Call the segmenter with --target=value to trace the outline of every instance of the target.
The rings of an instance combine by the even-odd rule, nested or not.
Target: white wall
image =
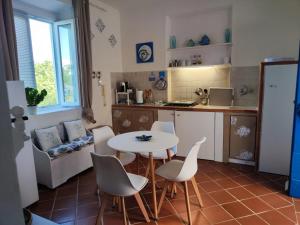
[[[95,118],[97,122],[96,126],[105,124],[112,125],[111,112],[111,72],[122,72],[121,38],[120,29],[120,17],[119,12],[106,4],[96,0],[91,0],[91,3],[100,7],[106,11],[103,11],[91,5],[90,7],[91,23],[91,30],[93,35],[92,44],[93,68],[94,71],[101,71],[103,77],[102,80],[105,87],[105,101],[102,95],[101,87],[98,86],[97,79],[93,79],[93,107]],[[98,31],[98,30],[95,24],[100,17],[106,26],[102,33]],[[108,40],[112,33],[116,37],[117,43],[113,48]],[[95,126],[95,124],[90,124],[87,126]],[[106,101],[106,106],[103,105]]]
[[[233,6],[233,16],[232,20],[233,26],[233,44],[234,42],[232,58],[234,65],[239,66],[251,66],[256,65],[266,57],[269,56],[290,56],[298,58],[300,34],[300,0],[257,0],[247,1],[239,0]]]
[[[146,71],[157,70],[161,70],[165,68],[165,18],[166,14],[161,12],[161,8],[157,7],[152,7],[146,8],[142,10],[133,8],[120,10],[121,16],[122,49],[122,53],[123,65],[124,72]],[[136,43],[147,42],[152,40],[154,43],[154,63],[136,64]]]
[[[148,3],[144,1],[139,3],[136,2],[135,6],[125,4],[120,7],[121,19],[122,48],[123,68],[125,72],[133,71],[160,70],[165,68],[165,50],[168,46],[165,36],[166,29],[165,20],[166,16],[170,16],[184,13],[190,11],[190,12],[209,9],[217,7],[232,6],[232,34],[233,38],[232,59],[233,66],[252,66],[257,65],[264,58],[268,56],[287,56],[298,57],[298,51],[300,35],[300,0],[253,0],[249,1],[243,0],[224,0],[220,1],[216,0],[207,1],[188,0],[182,1],[174,0],[172,1],[159,1],[155,4]],[[154,41],[154,63],[148,64],[136,64],[135,53],[135,44],[144,41]]]
[[[67,121],[76,120],[81,118],[81,110],[79,109],[73,109],[71,110],[61,111],[48,113],[37,115],[31,115],[29,121],[28,126],[29,124],[29,130],[37,129],[42,128],[53,126],[58,124],[61,122]]]

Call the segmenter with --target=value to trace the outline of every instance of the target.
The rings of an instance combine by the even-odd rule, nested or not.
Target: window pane
[[[58,104],[56,82],[56,77],[55,72],[53,52],[52,37],[52,32],[51,25],[52,24],[32,19],[29,19],[30,26],[33,56],[34,62],[35,76],[37,88],[40,92],[42,89],[46,89],[48,93],[43,102],[38,106],[45,106]]]
[[[16,36],[17,43],[18,63],[20,79],[20,80],[24,81],[25,88],[26,87],[36,87],[32,56],[31,49],[30,36],[28,26],[28,22],[27,18],[19,17],[20,16],[16,16],[14,17]]]
[[[63,86],[64,102],[68,104],[71,103],[76,103],[77,101],[77,80],[76,71],[74,65],[72,51],[72,28],[71,24],[65,24],[63,25],[58,25],[59,47],[59,49],[61,57],[61,66],[62,74]]]

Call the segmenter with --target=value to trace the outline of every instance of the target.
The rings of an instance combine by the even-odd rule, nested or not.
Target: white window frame
[[[79,84],[79,80],[77,62],[77,52],[75,36],[75,23],[74,19],[60,21],[56,22],[46,19],[27,14],[23,12],[18,10],[14,10],[14,16],[20,17],[26,19],[26,25],[30,48],[30,56],[32,60],[33,64],[32,65],[34,74],[33,75],[35,86],[36,88],[36,81],[34,63],[32,44],[30,25],[29,20],[32,19],[47,23],[49,23],[51,31],[52,51],[54,65],[54,69],[56,81],[56,92],[57,104],[53,105],[42,106],[38,107],[44,109],[56,107],[76,107],[80,106]],[[67,103],[64,101],[63,80],[62,72],[61,59],[59,39],[58,29],[59,25],[64,25],[69,23],[71,26],[71,33],[70,38],[71,36],[70,49],[71,47],[72,72],[74,72],[73,76],[74,92],[74,99],[75,99],[74,103]]]
[[[59,99],[60,97],[60,104],[63,106],[78,106],[80,105],[79,94],[79,82],[77,62],[77,58],[76,56],[77,52],[76,48],[75,31],[75,25],[74,27],[75,22],[74,19],[68,19],[70,20],[66,20],[55,22],[53,24],[53,34],[55,39],[54,43],[56,70],[57,81],[58,83],[57,85],[59,89],[60,94]],[[71,25],[70,41],[70,45],[71,55],[70,53],[71,59],[71,69],[74,74],[73,73],[72,79],[74,86],[74,100],[76,100],[72,103],[69,103],[65,102],[64,89],[63,73],[62,66],[61,62],[62,62],[59,33],[59,26],[61,26],[62,25]]]

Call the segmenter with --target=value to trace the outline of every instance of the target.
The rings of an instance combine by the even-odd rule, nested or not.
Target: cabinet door
[[[207,141],[203,144],[198,154],[198,158],[203,159],[214,160],[214,154],[215,156],[214,147],[214,125],[215,113],[211,112],[188,112],[176,111],[175,114],[176,133],[179,138],[178,151],[177,155],[186,157],[192,146],[204,136],[207,137]]]
[[[138,110],[134,111],[131,111],[131,114],[133,118],[133,125],[132,127],[133,131],[146,130],[150,130],[155,119],[154,111],[152,110]]]
[[[113,127],[115,134],[119,134],[129,132],[141,130],[150,130],[153,123],[157,118],[157,111],[153,110],[142,110],[120,109],[113,109],[112,113]]]
[[[116,109],[112,110],[112,115],[113,129],[115,134],[119,134],[128,132],[133,131],[133,119],[131,114],[129,110],[119,109]]]
[[[158,110],[158,121],[168,122],[170,121],[174,122],[175,111],[173,110]]]
[[[230,129],[230,154],[229,152],[230,158],[231,158],[249,161],[253,161],[254,159],[255,148],[256,140],[256,116],[255,116],[232,115],[230,119],[231,124]]]

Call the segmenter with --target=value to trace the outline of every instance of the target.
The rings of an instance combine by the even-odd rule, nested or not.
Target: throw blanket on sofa
[[[78,151],[84,146],[93,143],[94,141],[93,135],[89,133],[86,134],[88,135],[80,138],[78,138],[73,140],[72,142],[63,144],[52,148],[47,151],[50,157],[55,158],[61,155],[66,153],[70,153],[74,151]]]

